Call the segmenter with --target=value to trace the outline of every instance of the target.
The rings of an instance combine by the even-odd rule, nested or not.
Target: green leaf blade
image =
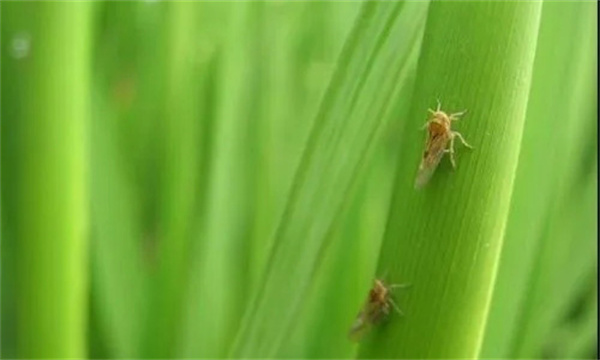
[[[332,232],[352,195],[354,183],[370,154],[373,143],[380,133],[384,119],[394,115],[389,113],[395,90],[405,83],[409,68],[412,51],[419,41],[427,3],[366,3],[340,57],[340,61],[320,108],[303,155],[285,211],[279,226],[263,282],[248,310],[233,350],[233,356],[274,356],[284,344],[308,288],[329,244]]]
[[[411,117],[399,142],[401,149],[394,199],[378,267],[380,277],[385,270],[389,270],[388,283],[412,283],[411,289],[397,295],[399,305],[405,313],[406,317],[393,316],[389,324],[376,329],[361,346],[358,353],[360,358],[471,358],[478,357],[510,199],[525,115],[541,8],[541,3],[461,2],[434,2],[430,7],[419,63]],[[457,144],[457,170],[451,171],[447,158],[443,160],[430,182],[422,190],[415,190],[413,185],[424,144],[424,134],[418,131],[428,116],[427,109],[435,107],[436,98],[440,99],[444,111],[451,113],[468,110],[467,114],[452,125],[476,148],[471,151]]]

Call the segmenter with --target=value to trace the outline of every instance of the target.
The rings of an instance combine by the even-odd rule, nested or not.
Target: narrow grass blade
[[[549,214],[548,210],[556,199],[557,189],[561,180],[570,168],[569,163],[579,163],[577,156],[570,155],[572,146],[590,146],[587,142],[573,137],[573,131],[584,130],[592,119],[577,110],[587,108],[593,95],[588,93],[593,90],[591,84],[582,83],[581,78],[592,79],[590,67],[595,65],[581,63],[595,54],[590,34],[593,3],[575,2],[545,2],[543,8],[530,97],[519,162],[496,287],[490,311],[482,353],[483,358],[510,358],[514,344],[519,337],[536,335],[524,335],[520,331],[523,325],[520,318],[528,296],[532,278],[536,273],[537,255],[543,244]],[[579,101],[575,100],[582,90],[586,95]],[[532,357],[542,356],[531,353]]]
[[[396,296],[397,303],[406,315],[402,317],[392,316],[386,325],[375,328],[360,346],[359,353],[360,358],[474,358],[478,356],[481,344],[508,212],[513,180],[516,169],[529,91],[542,3],[524,2],[433,2],[430,6],[418,68],[410,118],[398,143],[401,150],[393,203],[378,266],[379,275],[389,269],[388,282],[412,284],[411,288]],[[424,147],[424,134],[419,129],[428,117],[427,108],[436,108],[436,98],[441,101],[442,110],[451,113],[468,110],[461,120],[452,124],[453,129],[461,132],[474,149],[470,151],[457,142],[457,169],[453,171],[445,158],[424,189],[414,190],[415,178]]]
[[[357,193],[348,212],[332,232],[331,244],[324,254],[303,302],[290,336],[277,354],[278,357],[324,358],[353,358],[358,345],[348,339],[348,332],[365,300],[365,294],[372,285],[391,198],[394,171],[397,161],[397,145],[395,141],[400,126],[410,107],[410,98],[413,92],[414,76],[420,45],[419,41],[414,44],[408,63],[408,76],[393,98],[398,99],[390,113],[395,116],[385,118],[381,138],[377,143],[372,160],[359,176]]]
[[[150,316],[146,318],[148,332],[144,348],[149,355],[163,358],[175,357],[177,347],[181,345],[182,331],[185,313],[184,308],[190,274],[192,241],[197,230],[198,208],[201,161],[202,139],[200,130],[207,119],[200,118],[202,102],[199,97],[203,83],[202,71],[206,70],[206,55],[199,51],[196,23],[202,4],[198,3],[175,2],[167,4],[165,11],[165,88],[164,106],[158,129],[161,135],[158,141],[161,176],[159,192],[159,220],[156,249],[156,281],[152,287]]]
[[[3,126],[7,123],[16,144],[15,156],[19,164],[16,173],[2,175],[12,177],[18,185],[16,192],[14,238],[16,242],[16,292],[18,301],[16,338],[18,343],[17,356],[27,358],[85,357],[87,353],[88,255],[88,206],[87,189],[88,129],[90,110],[89,75],[91,16],[91,4],[43,3],[2,3],[2,23],[6,16],[17,16],[13,23],[15,32],[11,33],[13,48],[12,59],[1,59],[14,64],[19,73],[13,79],[20,84],[16,98],[19,108],[18,117],[5,118],[2,111]]]
[[[250,277],[248,272],[251,207],[251,171],[255,168],[259,154],[255,150],[257,145],[252,135],[260,114],[257,105],[262,88],[259,75],[255,70],[260,69],[259,42],[259,20],[265,4],[257,2],[228,4],[227,30],[222,43],[218,44],[216,80],[219,84],[215,100],[216,104],[213,123],[214,139],[209,150],[211,155],[207,187],[206,206],[207,211],[197,233],[199,241],[191,268],[192,273],[188,303],[189,308],[183,352],[185,357],[223,357],[227,351],[240,320]]]
[[[16,210],[19,205],[19,197],[17,191],[20,181],[19,177],[14,175],[20,172],[21,160],[11,154],[17,154],[22,146],[19,139],[21,113],[22,109],[19,103],[23,92],[23,84],[21,80],[23,73],[22,60],[28,53],[30,42],[30,34],[24,30],[31,27],[21,6],[7,5],[3,3],[0,10],[0,29],[1,43],[5,45],[0,48],[1,66],[0,132],[2,136],[0,141],[1,191],[0,195],[1,199],[0,267],[1,285],[0,291],[1,301],[1,315],[0,319],[1,335],[0,357],[5,358],[17,358],[17,309],[18,295],[16,291],[19,279],[13,274],[17,274],[17,258],[16,254],[18,242],[14,235],[18,224]]]
[[[574,359],[591,359],[597,357],[598,318],[598,291],[597,284],[594,284],[583,299],[580,310],[576,319],[570,324],[565,334],[559,338],[559,347],[555,353],[557,358]],[[597,266],[589,277],[596,283]]]
[[[308,2],[266,3],[260,18],[261,63],[257,69],[261,77],[262,89],[258,102],[260,119],[252,130],[260,153],[253,181],[253,209],[252,242],[250,246],[250,289],[254,289],[259,284],[267,259],[274,230],[281,215],[291,183],[309,133],[311,122],[305,120],[313,117],[333,72],[341,48],[355,19],[361,4],[357,2]]]
[[[418,40],[423,19],[428,3],[414,2],[370,3],[365,4],[342,52],[338,65],[312,128],[283,216],[280,221],[262,283],[249,305],[231,355],[235,357],[272,357],[283,348],[305,296],[332,237],[332,233],[349,204],[354,184],[371,152],[385,118],[396,115],[389,112],[393,104],[395,91],[406,79],[411,51]]]
[[[102,114],[102,121],[96,118],[91,127],[94,136],[92,143],[92,165],[90,188],[91,192],[92,236],[92,292],[95,296],[94,312],[98,314],[98,328],[106,342],[104,346],[110,355],[119,358],[126,358],[139,356],[142,327],[141,320],[145,315],[146,305],[145,294],[146,288],[145,257],[139,242],[143,232],[140,223],[141,215],[138,210],[136,194],[126,176],[126,167],[118,150],[114,127],[113,118],[106,104],[102,105],[101,97],[97,96],[96,114]]]
[[[91,189],[92,235],[92,269],[93,319],[99,323],[93,325],[103,342],[102,350],[115,357],[138,357],[142,355],[144,333],[149,329],[143,322],[149,312],[148,270],[153,270],[155,263],[155,243],[157,239],[157,186],[160,172],[157,165],[157,124],[164,95],[162,57],[153,53],[161,43],[164,26],[159,26],[164,4],[138,3],[102,3],[96,5],[95,19],[96,30],[95,37],[96,45],[92,62],[94,78],[93,84],[94,98],[92,133]],[[89,356],[99,356],[93,352]]]
[[[597,271],[597,177],[589,176],[586,182],[572,188],[568,195],[555,203],[549,217],[545,236],[536,263],[536,267],[531,279],[527,294],[527,301],[523,309],[517,331],[520,336],[515,341],[512,357],[517,358],[545,357],[558,358],[564,350],[559,344],[565,340],[553,341],[560,332],[576,319],[571,314],[576,307],[580,297],[590,289],[590,279]]]

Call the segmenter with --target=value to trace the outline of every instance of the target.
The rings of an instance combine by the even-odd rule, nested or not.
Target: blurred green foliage
[[[203,358],[207,357],[332,358],[378,357],[593,358],[597,356],[597,8],[596,2],[499,3],[495,2],[160,2],[76,2],[1,2],[1,357],[6,358]],[[443,159],[430,184],[418,192],[412,188],[425,135],[418,130],[438,96],[447,111],[470,110],[456,126],[476,148],[468,152],[458,146],[456,171]],[[411,282],[412,288],[393,293],[406,318],[393,313],[357,346],[346,335],[365,301],[374,276],[392,283]]]

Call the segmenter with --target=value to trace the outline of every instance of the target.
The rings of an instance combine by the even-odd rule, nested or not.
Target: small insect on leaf
[[[386,318],[390,312],[390,308],[393,308],[399,315],[403,315],[402,311],[400,310],[391,297],[391,289],[398,288],[409,287],[405,284],[398,284],[386,285],[380,279],[375,279],[373,288],[369,292],[367,299],[363,307],[359,313],[353,325],[350,330],[348,335],[351,340],[356,342],[360,340],[365,333],[374,325],[376,325]]]
[[[428,182],[435,171],[445,153],[449,153],[452,166],[454,169],[456,165],[454,155],[454,139],[458,138],[465,147],[474,148],[466,142],[462,135],[458,132],[451,130],[451,125],[452,121],[457,121],[467,110],[449,115],[442,111],[440,103],[438,99],[437,110],[428,109],[431,116],[423,128],[427,130],[427,135],[425,147],[415,182],[415,188],[420,189]]]

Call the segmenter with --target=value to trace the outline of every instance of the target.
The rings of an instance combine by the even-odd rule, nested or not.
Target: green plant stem
[[[379,275],[389,270],[387,282],[412,284],[411,289],[396,292],[397,303],[407,316],[399,318],[395,313],[385,326],[376,327],[364,341],[359,350],[360,358],[476,358],[479,353],[499,256],[517,162],[529,91],[542,3],[508,2],[433,2],[430,6],[418,68],[412,111],[403,134],[397,139],[401,152],[394,199],[378,265]],[[414,183],[424,144],[424,133],[419,131],[428,116],[427,109],[436,107],[436,98],[440,99],[443,110],[451,113],[467,109],[468,113],[452,125],[455,130],[460,131],[475,149],[470,151],[457,144],[457,169],[452,172],[447,159],[443,160],[430,182],[422,190],[415,190]]]
[[[35,17],[30,30],[31,47],[28,56],[22,60],[24,85],[21,101],[23,114],[19,137],[20,148],[18,155],[20,162],[17,215],[18,269],[18,356],[26,358],[80,358],[86,356],[88,286],[87,235],[88,202],[87,197],[87,130],[89,115],[89,71],[90,3],[27,3],[29,16]]]

